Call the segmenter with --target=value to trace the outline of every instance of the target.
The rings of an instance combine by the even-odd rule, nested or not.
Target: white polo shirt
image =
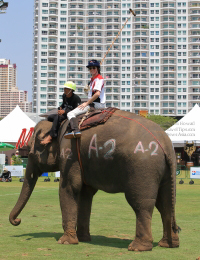
[[[88,94],[88,99],[89,99],[93,96],[96,91],[100,91],[100,103],[105,103],[105,99],[104,84],[104,79],[99,73],[96,77],[92,78],[91,77],[90,86],[90,90]]]

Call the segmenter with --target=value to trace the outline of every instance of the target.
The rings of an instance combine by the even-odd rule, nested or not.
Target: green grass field
[[[133,240],[135,233],[135,214],[127,203],[123,194],[109,194],[99,191],[94,197],[92,210],[90,230],[92,238],[91,243],[80,243],[77,245],[60,245],[56,243],[63,233],[58,194],[58,183],[50,182],[45,182],[40,178],[32,195],[26,206],[20,215],[22,222],[19,226],[15,227],[10,224],[8,220],[9,213],[17,201],[22,184],[16,179],[9,183],[0,183],[0,260],[43,259],[71,259],[132,259],[136,260],[144,259],[153,260],[157,259],[176,260],[194,260],[200,256],[200,248],[199,244],[200,238],[200,180],[196,180],[192,186],[188,184],[189,180],[185,180],[183,185],[178,184],[177,179],[177,195],[176,214],[177,224],[181,227],[180,240],[180,247],[173,249],[162,248],[158,247],[158,243],[162,236],[162,225],[160,215],[155,208],[152,223],[152,230],[154,241],[154,246],[152,251],[146,252],[130,252],[127,250],[129,243]]]

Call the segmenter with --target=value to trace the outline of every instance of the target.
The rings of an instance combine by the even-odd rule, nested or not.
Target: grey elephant
[[[156,124],[149,120],[129,112],[117,110],[106,123],[83,131],[81,139],[74,139],[70,140],[64,139],[64,136],[68,122],[64,122],[60,129],[58,138],[46,146],[40,145],[40,140],[51,129],[51,123],[46,121],[39,122],[35,128],[30,145],[30,150],[25,178],[21,193],[15,206],[10,214],[9,220],[14,225],[19,225],[21,220],[17,218],[29,199],[38,178],[44,172],[50,171],[51,172],[60,170],[61,175],[59,189],[60,205],[62,214],[62,223],[64,231],[64,235],[59,239],[58,243],[63,244],[76,244],[80,241],[90,241],[91,239],[89,228],[91,209],[93,196],[99,189],[109,193],[115,193],[124,192],[127,201],[136,213],[136,234],[134,239],[128,247],[128,250],[134,251],[143,251],[152,250],[152,244],[153,240],[151,230],[151,225],[152,213],[155,205],[160,212],[163,224],[163,236],[159,243],[159,246],[166,247],[179,247],[178,227],[175,219],[176,181],[175,183],[176,163],[175,156],[171,141],[163,130]],[[80,141],[80,151],[78,144]]]

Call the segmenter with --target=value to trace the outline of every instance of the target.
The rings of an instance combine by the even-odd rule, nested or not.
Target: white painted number
[[[99,151],[103,150],[104,153],[104,148],[105,150],[107,146],[111,145],[110,151],[109,149],[104,155],[104,158],[107,159],[113,159],[112,155],[114,152],[116,145],[116,141],[115,139],[111,139],[107,141],[103,144],[103,147],[98,147],[97,142],[97,134],[94,134],[90,142],[88,154],[89,159],[91,158],[91,154],[93,150],[94,151],[96,155],[97,159],[99,156]]]
[[[111,144],[111,148],[104,156],[105,159],[113,159],[112,155],[115,149],[116,144],[116,140],[115,139],[112,139],[108,140],[108,141],[104,143],[104,147],[106,148],[109,144]]]
[[[159,155],[156,153],[158,149],[158,143],[154,141],[153,141],[149,143],[149,149],[151,150],[153,144],[155,147],[155,148],[151,153],[152,157],[154,155]]]
[[[139,152],[140,152],[144,153],[149,151],[149,150],[151,151],[151,149],[154,149],[151,153],[151,156],[158,155],[157,152],[159,146],[157,142],[153,141],[152,140],[149,144],[149,149],[144,149],[144,147],[141,141],[140,140],[135,148],[134,152],[135,154]]]

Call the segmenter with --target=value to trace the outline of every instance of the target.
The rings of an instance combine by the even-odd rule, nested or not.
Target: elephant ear
[[[33,135],[32,136],[30,140],[29,141],[28,145],[30,149],[29,155],[30,154],[34,154],[35,152],[35,146],[36,142],[39,143],[40,143],[40,142],[44,137],[48,135],[52,126],[52,123],[48,121],[44,120],[45,121],[41,121],[35,126]]]

